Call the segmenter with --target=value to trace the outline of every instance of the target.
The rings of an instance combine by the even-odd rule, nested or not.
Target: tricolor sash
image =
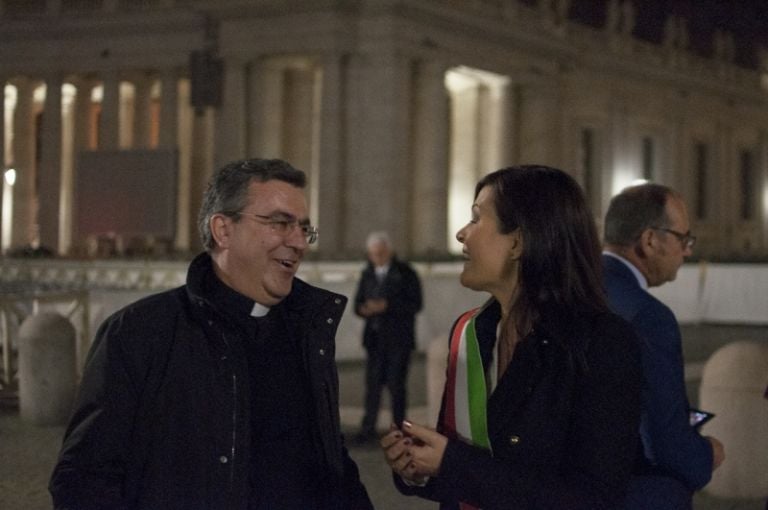
[[[488,435],[486,406],[488,398],[486,379],[478,342],[475,325],[475,320],[481,309],[477,308],[464,313],[457,322],[451,336],[443,419],[443,428],[449,437],[457,438],[477,446],[490,450],[490,443]],[[476,508],[465,503],[460,503],[461,510],[470,510]]]

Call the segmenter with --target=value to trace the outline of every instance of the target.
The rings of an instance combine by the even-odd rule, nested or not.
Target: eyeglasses
[[[660,227],[649,227],[652,229],[662,231],[671,234],[676,237],[681,244],[684,249],[692,249],[696,243],[697,238],[695,236],[691,235],[690,231],[686,233],[681,233],[671,229]]]
[[[296,228],[300,228],[308,244],[312,244],[317,241],[319,233],[317,227],[306,224],[302,224],[297,220],[279,216],[268,216],[244,212],[233,213],[242,216],[250,217],[268,226],[280,235],[286,237],[292,233]]]

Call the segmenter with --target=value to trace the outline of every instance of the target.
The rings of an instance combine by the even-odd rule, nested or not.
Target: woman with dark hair
[[[604,509],[621,507],[635,456],[640,415],[641,362],[637,340],[628,324],[608,311],[600,276],[600,247],[595,225],[578,184],[568,174],[553,168],[532,165],[506,168],[489,174],[477,184],[470,222],[457,233],[465,259],[461,280],[462,286],[492,294],[482,307],[464,313],[452,327],[445,389],[437,430],[406,421],[396,425],[380,441],[400,491],[440,502],[440,509]]]

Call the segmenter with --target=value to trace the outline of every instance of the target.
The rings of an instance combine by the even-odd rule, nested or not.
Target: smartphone
[[[697,409],[690,408],[689,411],[689,422],[692,427],[697,428],[701,427],[705,423],[712,419],[716,415],[713,413]]]

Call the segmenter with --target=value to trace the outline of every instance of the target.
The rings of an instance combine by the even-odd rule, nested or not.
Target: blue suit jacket
[[[689,405],[685,388],[681,336],[675,316],[669,308],[641,287],[631,270],[615,258],[603,254],[604,279],[610,305],[613,311],[632,324],[640,340],[644,378],[643,391],[643,404],[640,430],[645,460],[631,483],[627,509],[632,510],[651,508],[656,510],[690,508],[693,491],[702,488],[711,478],[713,455],[710,444],[689,423],[688,413]]]

